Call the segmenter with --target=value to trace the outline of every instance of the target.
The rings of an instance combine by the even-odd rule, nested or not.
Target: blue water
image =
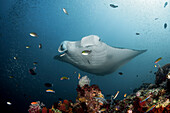
[[[49,109],[53,103],[58,101],[58,98],[68,99],[75,101],[76,97],[76,88],[78,84],[77,75],[72,74],[76,71],[80,73],[82,76],[87,75],[91,80],[91,84],[97,84],[104,95],[109,94],[114,94],[118,91],[121,91],[117,98],[118,99],[122,99],[125,93],[129,94],[143,83],[149,82],[150,83],[154,83],[155,77],[153,73],[158,70],[154,66],[154,62],[157,58],[162,57],[164,58],[160,61],[160,66],[170,62],[170,53],[169,49],[170,39],[170,12],[169,14],[170,8],[168,4],[164,9],[164,2],[170,2],[170,0],[117,0],[115,1],[109,0],[49,0],[1,0],[0,3],[0,82],[0,100],[1,106],[5,106],[4,109],[7,109],[13,113],[17,111],[17,113],[26,113],[31,102],[41,100]],[[105,76],[97,76],[81,71],[69,64],[54,60],[53,57],[58,54],[58,47],[63,40],[76,41],[81,40],[81,38],[89,35],[98,35],[102,41],[111,46],[128,48],[142,50],[147,48],[148,51],[136,57],[125,65],[113,73]],[[52,88],[57,93],[53,94],[48,94],[44,91],[47,89],[44,85],[47,81],[53,84]],[[38,75],[32,76],[28,71],[29,69],[34,67],[33,62],[38,62],[36,71]],[[60,81],[61,76],[67,76],[71,78],[67,81]],[[35,38],[29,35],[30,32],[36,32],[39,37]],[[110,7],[110,3],[117,4],[119,8],[114,8]],[[67,15],[62,11],[63,7],[67,10],[69,15]],[[10,106],[6,105],[7,100],[13,104]],[[37,45],[42,44],[42,49],[39,49]],[[164,22],[168,25],[166,29],[164,29]],[[14,56],[17,56],[17,60],[13,60]],[[118,72],[123,72],[123,75],[119,75]],[[24,48],[27,46],[32,46],[28,49]],[[11,80],[9,76],[15,76]],[[141,35],[136,35],[137,31]],[[156,21],[155,18],[159,18]]]

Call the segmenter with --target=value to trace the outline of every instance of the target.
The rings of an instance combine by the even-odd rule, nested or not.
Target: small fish
[[[55,91],[51,89],[47,89],[46,92],[53,93],[55,93]]]
[[[70,78],[64,76],[59,79],[61,80],[69,80]]]
[[[124,94],[124,99],[127,95],[128,94]]]
[[[31,69],[30,68],[29,73],[32,75],[36,75],[35,71],[36,67],[35,67]]]
[[[165,8],[168,4],[168,2],[165,2],[164,7]]]
[[[82,50],[82,55],[88,55],[93,51],[89,50],[84,50],[83,52]]]
[[[151,105],[153,106],[149,107],[145,113],[146,113],[153,109],[156,105]]]
[[[48,83],[43,84],[47,87],[52,87],[54,85],[50,83]]]
[[[9,76],[9,78],[14,78],[14,76]]]
[[[30,48],[30,46],[26,46],[26,48]]]
[[[42,49],[42,44],[39,44],[39,48]]]
[[[37,65],[38,63],[37,62],[33,62],[33,65]]]
[[[154,67],[157,67],[155,64]]]
[[[167,23],[164,24],[164,29],[168,28],[167,27]]]
[[[14,60],[17,60],[17,57],[14,57]]]
[[[113,8],[117,8],[119,6],[115,4],[111,4],[109,5]]]
[[[136,35],[140,35],[140,33],[136,33]]]
[[[157,63],[163,58],[161,57],[157,59],[156,60],[154,63]]]
[[[65,8],[63,8],[63,12],[68,15],[68,13]]]
[[[73,73],[76,74],[76,71]]]
[[[31,105],[38,105],[38,102],[31,102]]]
[[[8,105],[12,105],[12,103],[11,102],[7,102]]]
[[[106,111],[106,108],[103,108],[99,110],[99,113]]]
[[[79,72],[78,77],[79,80],[81,76]]]
[[[148,96],[139,102],[141,103],[145,101],[151,97],[151,95]]]
[[[118,96],[119,92],[118,90],[114,97],[113,99],[114,99]]]
[[[152,73],[152,71],[149,72]]]
[[[138,75],[135,76],[138,77]]]
[[[30,36],[34,37],[38,37],[39,36],[35,33],[33,32],[29,34],[31,35]]]
[[[123,75],[123,73],[121,72],[119,72],[119,75]]]

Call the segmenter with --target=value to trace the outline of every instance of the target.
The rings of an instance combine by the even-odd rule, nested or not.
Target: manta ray
[[[124,48],[112,47],[101,41],[99,37],[95,35],[90,35],[82,38],[81,41],[63,41],[60,45],[58,49],[60,55],[58,55],[54,56],[54,59],[71,64],[81,70],[89,73],[102,76],[107,75],[115,71],[120,67],[125,64],[132,59],[138,55],[143,53],[148,50],[140,50],[128,49]]]

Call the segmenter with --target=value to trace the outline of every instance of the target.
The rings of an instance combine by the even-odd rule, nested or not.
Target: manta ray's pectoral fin
[[[114,52],[117,53],[115,55],[115,59],[116,59],[118,64],[120,65],[118,66],[116,67],[119,67],[125,64],[137,56],[147,51],[148,50],[140,50],[126,49],[114,48]]]

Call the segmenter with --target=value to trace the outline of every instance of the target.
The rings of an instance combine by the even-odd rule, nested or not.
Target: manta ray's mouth
[[[63,41],[60,45],[58,49],[58,50],[60,53],[60,57],[66,56],[64,55],[67,53],[65,53],[67,50],[67,45],[68,41]]]

